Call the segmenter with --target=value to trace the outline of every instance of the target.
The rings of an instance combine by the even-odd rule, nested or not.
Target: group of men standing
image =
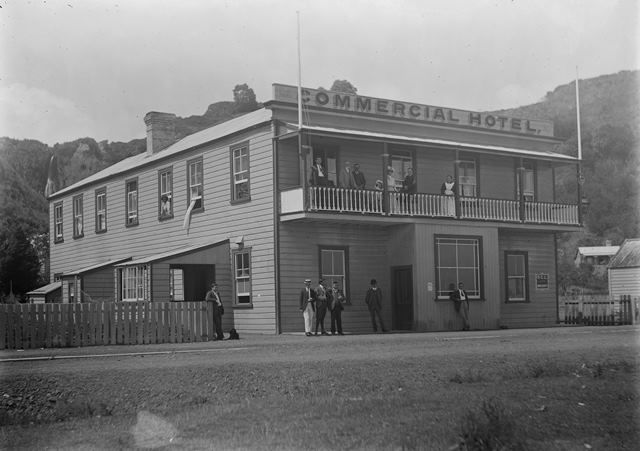
[[[331,316],[331,335],[344,335],[342,327],[342,320],[341,316],[344,309],[344,305],[347,301],[344,295],[343,290],[339,288],[338,282],[334,281],[331,288],[327,290],[325,280],[320,279],[317,288],[312,288],[310,278],[304,281],[305,287],[301,290],[300,297],[300,309],[303,313],[306,336],[318,335],[320,330],[321,335],[328,335],[325,329],[324,321],[328,309]],[[315,326],[315,332],[311,333]]]
[[[342,327],[342,312],[347,301],[337,281],[334,281],[331,289],[327,289],[323,279],[319,280],[319,284],[315,289],[311,287],[311,279],[304,280],[305,287],[300,291],[300,309],[303,313],[306,336],[318,335],[320,330],[320,335],[328,335],[324,326],[324,320],[328,309],[331,315],[331,334],[344,335]],[[370,313],[373,331],[377,332],[379,325],[382,332],[387,332],[381,315],[382,305],[382,291],[377,285],[377,281],[373,278],[365,297],[365,302]]]

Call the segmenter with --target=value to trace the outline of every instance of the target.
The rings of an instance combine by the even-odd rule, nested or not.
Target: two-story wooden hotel
[[[275,333],[304,331],[298,300],[304,278],[338,280],[351,302],[342,316],[346,332],[369,332],[371,326],[363,297],[373,277],[384,292],[383,314],[395,330],[437,331],[461,329],[461,322],[448,298],[450,284],[464,283],[471,300],[471,328],[528,327],[555,325],[557,316],[556,233],[580,230],[578,199],[571,203],[557,203],[556,172],[577,169],[578,159],[554,151],[559,144],[551,122],[500,116],[313,89],[302,89],[303,125],[299,125],[297,87],[275,84],[272,98],[264,108],[175,141],[173,135],[175,115],[153,112],[146,115],[147,149],[50,196],[51,280],[61,280],[63,302],[110,301],[178,302],[203,300],[209,283],[217,280],[225,303],[224,329],[235,327],[240,332]],[[339,179],[346,162],[357,163],[367,182],[363,189],[344,188]],[[320,157],[330,181],[321,187],[310,183],[312,162]],[[418,182],[415,194],[396,191],[410,166]],[[454,203],[440,191],[447,174],[457,183]],[[387,177],[389,167],[394,168],[394,180]]]

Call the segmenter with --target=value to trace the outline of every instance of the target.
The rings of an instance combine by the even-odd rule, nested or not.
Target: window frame
[[[411,149],[403,147],[392,146],[389,150],[389,158],[388,165],[394,169],[394,177],[396,181],[395,189],[399,191],[404,186],[404,182],[408,168],[412,168],[414,177],[417,184],[417,174],[415,160],[415,151]]]
[[[84,237],[84,208],[83,195],[82,193],[72,197],[72,207],[73,221],[72,225],[73,229],[73,238],[78,239]]]
[[[339,280],[340,287],[343,291],[345,297],[348,301],[346,302],[350,303],[349,268],[349,246],[340,246],[322,245],[318,247],[318,278],[326,281],[327,288],[331,288],[336,276],[344,278],[341,284]],[[343,258],[344,275],[340,276],[339,274],[323,274],[323,263],[322,259],[323,255],[323,251],[335,251],[342,252]]]
[[[63,220],[64,214],[63,205],[63,201],[60,201],[53,204],[54,224],[53,231],[54,239],[54,243],[60,243],[64,242],[64,227]],[[58,225],[60,233],[58,235]]]
[[[457,274],[460,268],[473,268],[475,281],[478,287],[473,287],[476,294],[468,294],[468,300],[484,300],[484,292],[483,255],[483,236],[465,235],[434,234],[434,263],[436,296],[435,297],[436,301],[449,300],[449,287],[440,287],[440,275],[439,270],[441,267],[439,264],[439,258],[441,253],[439,245],[439,240],[452,240],[465,241],[475,240],[477,244],[477,266],[467,267],[455,266]],[[456,274],[455,288],[457,288],[459,281],[459,275]],[[469,291],[469,287],[465,285],[465,291]],[[446,294],[438,294],[442,292]],[[458,245],[456,242],[456,249]]]
[[[479,165],[477,159],[469,157],[463,157],[458,159],[456,163],[456,183],[458,191],[458,195],[461,197],[465,197],[476,198],[480,197],[479,169]],[[463,165],[468,163],[472,163],[474,168],[474,175],[475,183],[473,184],[474,188],[474,195],[469,196],[464,195],[464,185],[472,185],[468,183],[463,184],[461,180],[462,175],[461,174]],[[469,177],[465,175],[464,177]]]
[[[118,278],[118,301],[123,302],[138,302],[146,300],[147,290],[147,280],[149,276],[149,269],[147,265],[131,265],[117,268]],[[133,289],[135,297],[127,297]],[[134,281],[135,283],[134,287],[129,287],[129,282]]]
[[[249,140],[230,147],[230,200],[231,204],[237,204],[251,201],[251,183],[250,160],[251,155],[250,152]],[[236,174],[241,174],[246,172],[247,196],[242,198],[238,197],[238,193],[236,187],[241,184],[236,182]],[[245,171],[236,171],[236,159],[235,155],[236,151],[241,151],[246,148],[246,162],[247,166]]]
[[[251,247],[244,247],[240,249],[236,249],[232,251],[233,291],[233,308],[252,308],[253,306],[252,266],[252,256]],[[242,277],[243,278],[238,277],[237,262],[238,257],[248,255],[248,276]],[[239,292],[239,284],[240,280],[248,282],[249,291]],[[248,302],[240,302],[240,295],[244,296],[248,296]]]
[[[532,189],[531,198],[527,200],[527,190],[524,191],[524,201],[529,202],[535,202],[537,198],[537,166],[535,161],[523,159],[516,163],[515,172],[515,199],[520,201],[520,179],[523,173],[532,173],[532,182],[533,186]]]
[[[98,234],[107,232],[107,200],[106,187],[101,187],[103,188],[96,189],[94,197],[95,201],[95,233]],[[100,200],[101,196],[103,199],[104,208],[102,209],[99,208]],[[104,227],[101,227],[100,218],[102,215],[104,218]]]
[[[139,188],[138,177],[125,180],[125,227],[133,227],[139,225]],[[129,198],[129,194],[133,192],[133,190],[129,191],[129,185],[135,182],[135,217],[132,221],[132,216],[130,216],[131,211],[130,209]]]
[[[200,169],[200,181],[199,185],[195,185],[201,187],[200,194],[200,199],[195,201],[197,202],[191,212],[194,213],[204,211],[204,170],[203,155],[186,161],[186,175],[187,205],[187,209],[192,201],[192,181],[191,176],[192,172],[192,165],[199,165]]]
[[[173,172],[173,167],[169,166],[158,170],[158,220],[162,221],[174,218],[174,203]],[[167,194],[169,201],[169,212],[163,215],[162,206],[162,196]],[[166,180],[165,185],[170,185],[168,186],[163,187],[163,181]],[[164,180],[162,176],[166,176]]]
[[[505,303],[530,303],[530,292],[529,285],[530,281],[528,259],[528,251],[505,250],[504,253],[504,264],[505,286]],[[522,279],[523,283],[524,297],[511,299],[509,293],[509,282],[510,280],[508,260],[509,256],[516,256],[524,258],[524,274],[517,277]],[[516,276],[510,277],[515,278]]]

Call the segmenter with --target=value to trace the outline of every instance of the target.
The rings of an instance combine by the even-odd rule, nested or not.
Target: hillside
[[[640,71],[623,71],[618,73],[580,80],[584,185],[581,193],[588,203],[585,212],[585,233],[560,237],[560,247],[569,256],[576,245],[600,244],[607,238],[619,245],[624,238],[640,236],[639,202],[639,133],[637,125],[640,121]],[[146,145],[144,137],[127,142],[96,141],[88,137],[56,145],[52,147],[34,140],[16,140],[0,137],[0,216],[14,216],[28,227],[28,232],[46,232],[48,228],[48,207],[43,195],[50,156],[55,153],[58,163],[58,189],[69,185],[127,157],[143,152]],[[571,82],[546,93],[541,101],[534,104],[496,112],[500,114],[554,120],[557,136],[565,138],[566,142],[559,146],[557,151],[576,156],[577,142],[575,96],[575,82]],[[235,101],[222,101],[211,104],[203,114],[176,119],[176,135],[180,138],[229,119],[259,107],[254,96],[240,109],[238,99],[251,90],[245,85],[239,85],[240,91],[234,91]],[[557,184],[558,200],[576,202],[576,172],[572,169],[564,173],[557,171]],[[141,135],[145,129],[141,123]]]

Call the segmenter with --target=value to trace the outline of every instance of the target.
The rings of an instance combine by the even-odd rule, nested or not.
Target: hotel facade
[[[469,296],[471,328],[484,329],[551,326],[557,322],[556,233],[581,230],[579,178],[569,194],[559,181],[564,173],[577,174],[579,160],[556,151],[562,141],[555,136],[552,122],[482,113],[305,88],[301,90],[301,116],[298,109],[298,87],[273,84],[273,97],[263,108],[174,141],[174,115],[154,112],[147,114],[147,151],[122,161],[50,196],[51,280],[62,282],[62,302],[131,301],[164,302],[203,301],[209,283],[218,282],[225,307],[224,328],[242,332],[271,334],[305,331],[298,298],[304,279],[338,281],[349,301],[342,318],[346,332],[367,332],[372,329],[364,299],[370,279],[376,278],[383,293],[383,317],[393,330],[440,331],[462,329],[462,323],[449,299],[450,286],[463,282]],[[366,182],[362,188],[344,182],[345,165],[358,164]],[[324,172],[323,184],[313,183],[312,164],[320,158]],[[455,182],[455,196],[442,195],[441,186],[449,174]],[[410,167],[415,175],[415,190],[405,191],[402,182]]]

